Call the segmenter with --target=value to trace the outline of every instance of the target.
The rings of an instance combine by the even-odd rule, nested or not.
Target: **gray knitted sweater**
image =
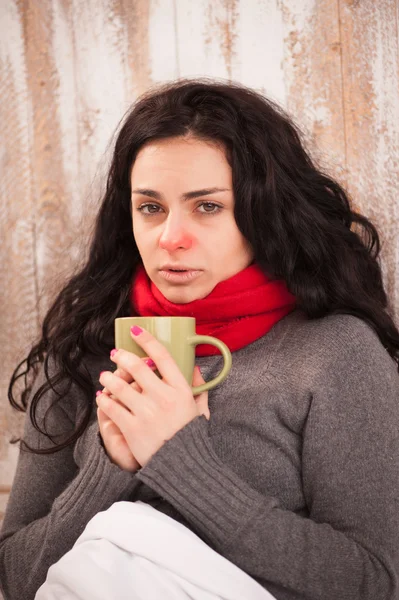
[[[396,366],[372,330],[363,321],[351,316],[335,316],[309,321],[297,310],[278,323],[267,335],[233,354],[233,368],[227,380],[209,394],[211,418],[197,417],[167,442],[137,475],[122,471],[108,459],[99,439],[94,407],[92,423],[74,446],[48,456],[21,452],[0,540],[0,582],[7,600],[31,600],[46,577],[47,569],[70,549],[91,518],[118,500],[145,501],[189,527],[213,548],[257,580],[279,600],[398,600],[399,594],[399,378]],[[53,412],[48,424],[53,433],[72,429],[82,402],[82,393],[72,389],[66,403]],[[221,356],[197,358],[206,380],[220,371]],[[86,362],[99,390],[99,371],[115,366],[106,357]],[[27,442],[42,447],[50,443],[32,427],[27,417],[25,428]],[[43,381],[43,375],[36,381],[35,388]]]

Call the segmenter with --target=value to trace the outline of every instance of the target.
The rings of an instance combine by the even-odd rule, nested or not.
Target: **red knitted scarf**
[[[204,298],[184,304],[173,303],[166,299],[150,279],[141,264],[136,271],[131,290],[131,299],[132,315],[143,316],[184,316],[196,318],[196,333],[203,335],[211,335],[223,341],[233,353],[263,336],[281,319],[295,308],[295,297],[288,291],[284,282],[270,280],[257,264],[254,263],[228,279],[217,284],[210,294]],[[197,345],[196,356],[206,356],[218,354],[220,350],[210,345]]]

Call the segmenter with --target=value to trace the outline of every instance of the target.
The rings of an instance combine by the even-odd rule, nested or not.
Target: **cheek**
[[[219,227],[215,232],[215,239],[224,247],[228,247],[232,251],[237,250],[244,245],[244,239],[242,235],[238,229],[235,221],[224,224],[226,226]]]
[[[139,250],[144,249],[150,245],[151,235],[150,237],[149,232],[145,232],[144,228],[143,228],[136,224],[136,226],[133,226],[133,234],[136,244],[139,249]]]

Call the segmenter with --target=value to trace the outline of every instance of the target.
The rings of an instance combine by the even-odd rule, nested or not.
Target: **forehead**
[[[131,180],[134,185],[149,184],[154,181],[166,179],[194,180],[199,177],[204,184],[204,173],[209,179],[208,183],[213,185],[222,181],[226,184],[231,182],[231,169],[222,147],[213,143],[191,138],[174,138],[172,139],[152,141],[143,146],[140,150],[132,167],[131,174]]]

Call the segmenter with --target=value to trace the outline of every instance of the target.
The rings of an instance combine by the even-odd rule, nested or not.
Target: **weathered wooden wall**
[[[399,212],[398,189],[399,145],[398,2],[390,0],[177,0],[0,0],[0,129],[2,138],[0,153],[0,245],[1,313],[0,344],[3,354],[0,384],[0,513],[4,508],[16,463],[17,447],[9,445],[10,434],[19,430],[22,420],[8,408],[7,387],[12,370],[38,334],[40,323],[62,276],[81,253],[80,241],[92,222],[107,161],[110,140],[121,116],[134,99],[152,84],[182,76],[208,75],[242,82],[268,94],[286,107],[306,130],[309,143],[322,163],[347,185],[357,206],[382,227],[384,273],[393,308],[399,318]]]

